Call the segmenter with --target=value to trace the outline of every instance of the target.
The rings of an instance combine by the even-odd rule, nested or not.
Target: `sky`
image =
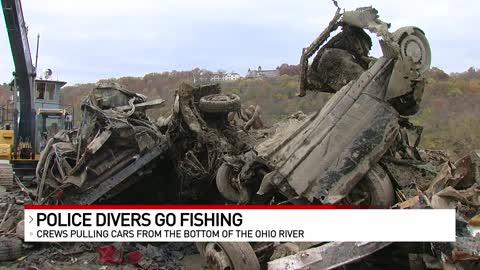
[[[177,70],[190,70],[196,67],[212,70],[234,71],[244,75],[249,68],[273,69],[283,63],[297,64],[303,47],[308,46],[326,26],[336,10],[330,0],[134,0],[22,0],[25,20],[28,26],[30,45],[33,59],[36,46],[36,36],[40,33],[38,71],[48,68],[53,69],[53,78],[66,81],[71,85],[78,83],[95,82],[100,79],[127,76],[142,76],[147,73]],[[340,7],[349,10],[362,6],[372,6],[379,10],[380,18],[392,24],[391,30],[414,24],[424,30],[432,48],[432,64],[448,72],[461,72],[472,66],[480,66],[480,36],[478,28],[480,24],[480,2],[456,0],[338,0]],[[0,83],[11,81],[14,68],[4,20],[0,20]],[[378,45],[373,51],[378,53]]]

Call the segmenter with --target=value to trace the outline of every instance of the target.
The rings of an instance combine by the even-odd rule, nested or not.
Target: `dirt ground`
[[[26,252],[24,256],[15,261],[0,262],[0,269],[25,269],[32,270],[37,269],[46,270],[75,269],[88,270],[128,270],[133,269],[166,270],[193,270],[206,269],[203,258],[198,253],[193,243],[145,243],[139,244],[129,243],[119,244],[121,243],[112,244],[125,253],[132,250],[138,250],[142,252],[142,257],[137,265],[126,263],[105,263],[100,261],[96,246],[100,246],[105,244],[91,243],[61,244],[43,244],[44,248],[38,249],[39,246],[27,246]]]

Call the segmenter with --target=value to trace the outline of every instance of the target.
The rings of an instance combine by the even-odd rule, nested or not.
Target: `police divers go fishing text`
[[[118,213],[106,212],[108,213],[101,212],[93,213],[89,212],[63,213],[58,212],[56,213],[37,213],[36,221],[38,226],[46,225],[63,227],[74,226],[83,226],[87,227],[96,226],[100,227],[105,226],[118,226],[127,227],[131,226],[146,227],[153,224],[160,227],[187,226],[195,227],[208,226],[214,227],[231,226],[240,227],[244,221],[241,213],[230,213],[208,212],[193,213],[189,212],[175,213],[158,213],[153,216],[149,213],[134,213],[124,212]]]

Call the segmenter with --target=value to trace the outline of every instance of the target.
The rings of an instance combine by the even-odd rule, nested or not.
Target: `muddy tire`
[[[260,270],[260,265],[257,257],[251,245],[247,242],[202,242],[200,243],[196,243],[197,248],[205,260],[210,269],[215,270]]]
[[[389,177],[385,171],[379,164],[373,166],[362,180],[357,184],[349,195],[349,202],[351,203],[356,201],[359,197],[364,196],[366,200],[359,204],[366,205],[378,207],[383,208],[390,208],[395,202],[395,195],[393,185]],[[362,194],[364,195],[357,195]]]
[[[5,261],[14,260],[20,257],[21,256],[23,251],[22,246],[22,241],[16,238],[14,238],[0,237],[0,261]]]
[[[384,169],[378,165],[373,166],[362,181],[364,182],[363,184],[365,185],[370,194],[370,205],[375,206],[386,208],[390,208],[394,204],[395,200],[395,195],[393,186],[391,181]]]
[[[240,110],[241,105],[239,96],[234,94],[215,94],[202,97],[199,102],[199,108],[202,112],[211,113],[226,113]]]
[[[19,221],[16,227],[15,235],[19,238],[23,240],[24,238],[24,220]]]
[[[431,49],[428,41],[423,31],[416,27],[409,26],[400,28],[393,33],[394,38],[400,47],[400,53],[402,58],[410,56],[415,64],[417,69],[420,73],[424,73],[425,71],[429,70],[431,63]]]
[[[233,169],[229,164],[223,163],[219,168],[216,175],[216,184],[217,188],[222,196],[226,199],[232,202],[241,203],[247,203],[250,199],[250,194],[245,186],[239,188],[234,186],[233,179]]]

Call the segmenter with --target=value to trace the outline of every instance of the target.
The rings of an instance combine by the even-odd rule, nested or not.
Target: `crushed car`
[[[36,175],[38,186],[36,193],[37,203],[44,204],[72,203],[79,204],[91,204],[112,197],[132,185],[143,176],[150,174],[156,165],[155,159],[166,153],[168,146],[166,142],[166,138],[147,116],[145,111],[153,107],[162,106],[163,100],[147,101],[146,97],[129,91],[121,86],[113,84],[98,84],[82,103],[82,120],[79,128],[71,131],[61,131],[48,141],[41,155],[37,166]]]
[[[193,87],[187,84],[180,85],[171,114],[166,118],[155,121],[148,118],[146,110],[163,106],[163,99],[148,101],[146,97],[128,90],[117,84],[102,83],[97,85],[81,104],[82,116],[80,128],[69,131],[61,131],[49,140],[41,154],[36,173],[38,184],[36,195],[37,203],[44,204],[66,203],[71,204],[88,204],[104,202],[112,202],[128,188],[137,186],[138,181],[150,178],[151,182],[142,184],[156,184],[159,189],[150,202],[155,203],[193,203],[197,202],[210,203],[224,203],[222,196],[212,196],[212,190],[215,190],[215,176],[225,155],[239,155],[251,150],[257,141],[252,135],[254,127],[259,124],[258,109],[245,111],[242,116],[243,124],[232,124],[232,113],[240,115],[242,111],[239,96],[222,94],[219,85],[212,85]],[[123,201],[128,200],[124,195]]]
[[[389,25],[379,20],[376,10],[371,7],[340,13],[339,9],[330,25],[310,47],[305,49],[302,59],[318,50],[312,65],[305,64],[306,70],[300,77],[305,79],[301,85],[300,95],[304,95],[306,90],[336,93],[322,109],[309,115],[290,119],[270,138],[256,145],[254,149],[240,156],[226,156],[224,164],[228,169],[217,171],[217,189],[228,184],[239,194],[245,193],[266,196],[270,194],[281,194],[289,203],[364,203],[388,208],[395,202],[392,182],[383,167],[378,164],[391,148],[398,145],[407,144],[411,153],[419,141],[408,141],[402,134],[419,137],[420,128],[410,123],[407,117],[418,111],[425,82],[422,74],[429,68],[431,55],[428,42],[422,31],[415,27],[401,28],[391,34],[388,30]],[[364,28],[378,34],[381,38],[380,43],[384,55],[377,59],[367,55],[372,43]],[[252,176],[264,173],[259,190],[253,190],[245,187]],[[354,188],[367,187],[369,198],[352,198]],[[343,30],[320,47],[332,32],[341,26]],[[250,202],[238,197],[234,198],[226,196],[230,201],[243,203]],[[356,76],[344,76],[351,71],[348,67],[356,65]],[[332,70],[332,62],[336,63],[337,69]]]
[[[147,117],[146,110],[164,105],[162,100],[151,101],[116,84],[98,84],[82,103],[82,118],[80,128],[69,131],[61,131],[48,141],[39,161],[36,172],[38,189],[29,195],[39,204],[71,203],[75,204],[144,202],[149,197],[152,203],[318,204],[346,204],[367,205],[385,208],[458,208],[458,242],[444,245],[429,243],[407,252],[427,266],[465,265],[465,270],[478,265],[480,248],[478,242],[480,195],[478,165],[467,157],[453,164],[443,153],[418,149],[422,129],[408,121],[419,109],[425,83],[423,74],[430,67],[431,55],[429,44],[422,30],[416,27],[403,27],[391,33],[389,24],[380,20],[375,9],[367,7],[351,11],[337,12],[327,27],[311,45],[304,49],[301,57],[300,96],[305,96],[308,90],[332,93],[332,97],[324,107],[309,115],[298,113],[270,128],[265,128],[259,116],[260,106],[242,107],[238,95],[222,93],[219,85],[192,86],[184,83],[179,86],[170,115],[155,121]],[[207,242],[195,244],[211,269],[332,269],[340,267],[355,269],[384,250],[399,247],[394,243],[256,243]],[[366,31],[377,34],[383,55],[377,59],[368,55],[373,43]],[[330,38],[340,28],[339,32]]]

